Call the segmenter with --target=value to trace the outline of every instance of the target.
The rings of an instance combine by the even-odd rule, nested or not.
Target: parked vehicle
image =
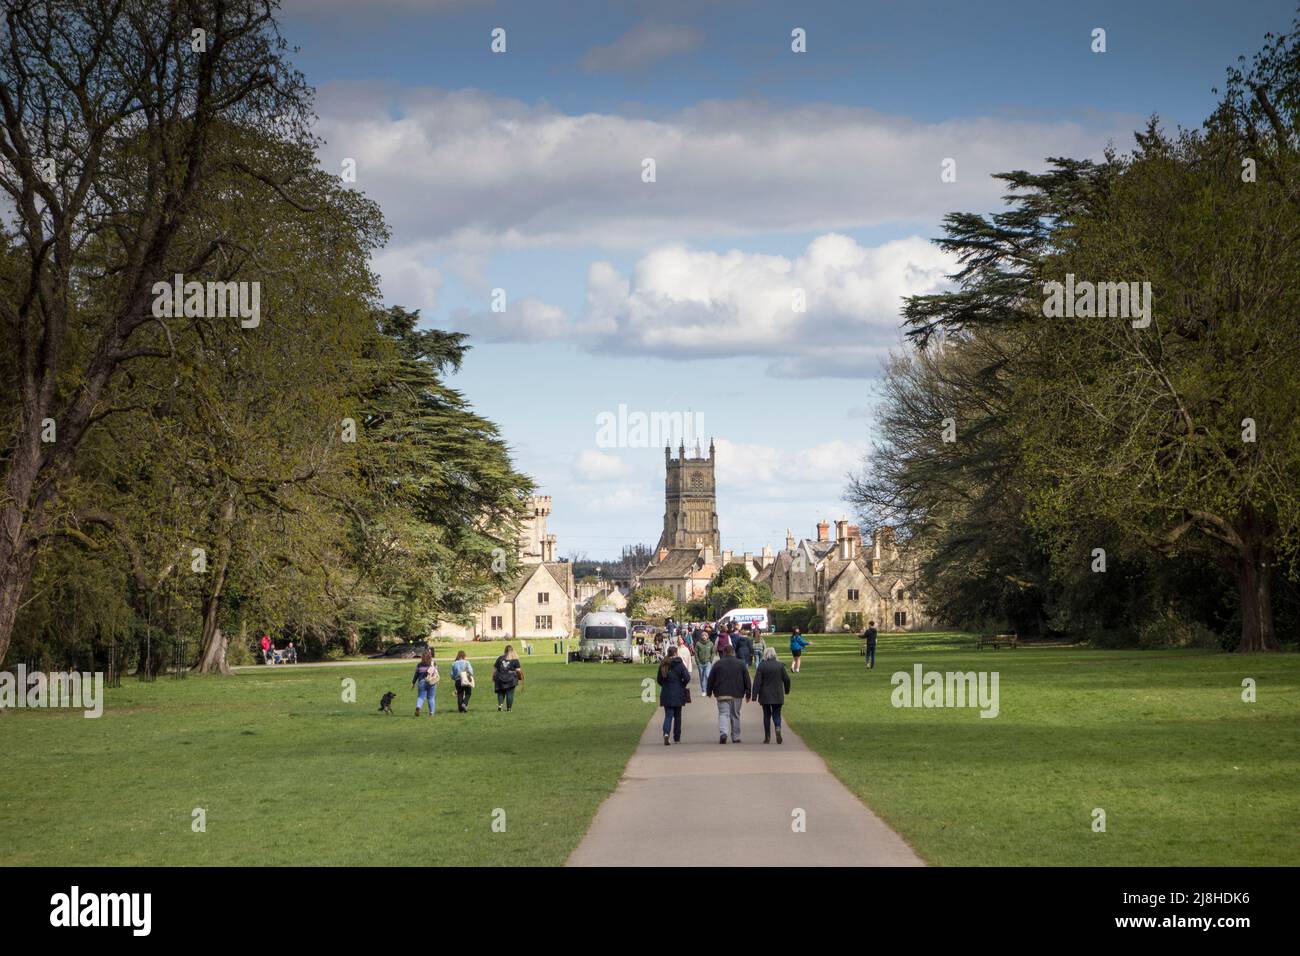
[[[716,623],[719,627],[732,623],[740,627],[757,624],[763,632],[769,632],[769,614],[767,609],[761,608],[737,608],[725,613]]]
[[[425,651],[430,649],[428,642],[422,640],[411,642],[401,642],[390,646],[378,653],[369,655],[370,659],[397,659],[422,657]]]
[[[604,605],[599,610],[586,614],[578,624],[579,645],[577,650],[570,652],[569,660],[594,661],[608,660],[629,662],[633,660],[632,624],[627,617],[609,605]]]

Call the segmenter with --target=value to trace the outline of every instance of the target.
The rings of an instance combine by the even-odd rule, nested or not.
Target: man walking
[[[741,707],[744,700],[750,699],[752,686],[749,671],[735,655],[734,649],[729,646],[722,650],[710,673],[706,694],[716,699],[719,717],[719,744],[726,744],[729,733],[733,743],[741,744]]]
[[[866,660],[868,668],[874,668],[874,664],[877,638],[877,631],[874,621],[869,621],[868,627],[863,635],[866,642],[864,649],[864,656]]]
[[[707,695],[708,679],[715,656],[715,647],[710,637],[708,629],[698,632],[694,645],[695,658],[699,671],[701,692]]]

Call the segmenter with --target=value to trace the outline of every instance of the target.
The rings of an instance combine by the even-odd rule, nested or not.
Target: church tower
[[[693,457],[688,457],[683,443],[679,448],[678,458],[674,460],[669,447],[664,448],[666,472],[664,528],[656,550],[711,548],[716,554],[721,552],[716,503],[715,465],[716,453],[711,439],[707,457],[701,457],[698,444]]]

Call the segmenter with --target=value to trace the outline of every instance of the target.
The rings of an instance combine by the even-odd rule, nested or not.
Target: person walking
[[[748,624],[742,629],[733,634],[733,641],[737,658],[749,669],[752,665],[754,644]]]
[[[792,661],[791,670],[795,673],[799,673],[801,666],[801,656],[804,648],[811,646],[811,642],[807,641],[800,633],[800,629],[796,627],[792,634],[790,642],[790,649],[792,656]]]
[[[702,630],[697,636],[694,646],[694,652],[699,673],[701,693],[707,694],[707,680],[715,657],[715,647],[708,630]]]
[[[260,643],[265,664],[274,664],[272,652],[272,643],[268,634],[264,633]]]
[[[723,625],[717,633],[716,643],[717,645],[716,649],[719,656],[724,652],[724,650],[732,645],[731,636],[727,625]]]
[[[467,713],[469,700],[475,685],[473,668],[464,650],[460,650],[451,666],[450,672],[456,692],[458,712]]]
[[[874,621],[869,621],[868,626],[863,636],[866,642],[864,649],[864,655],[869,669],[874,668],[877,639],[878,636]]]
[[[502,654],[495,661],[493,671],[494,688],[498,698],[498,712],[502,711],[503,705],[506,712],[512,711],[516,688],[523,680],[523,671],[517,655],[511,645],[507,645]]]
[[[753,629],[752,633],[754,637],[754,659],[756,666],[761,666],[767,646],[761,628],[756,624]]]
[[[727,646],[721,652],[710,673],[707,688],[707,695],[716,698],[719,718],[719,744],[727,744],[728,733],[733,743],[741,744],[741,707],[744,700],[751,698],[751,681],[749,672],[735,654],[734,648]]]
[[[431,650],[426,650],[416,668],[412,683],[416,691],[415,717],[420,717],[422,706],[427,699],[428,705],[428,713],[431,718],[435,715],[436,697],[436,686],[440,678]]]
[[[684,665],[689,676],[693,675],[694,667],[694,656],[689,645],[686,641],[684,636],[678,636],[676,649],[677,655]]]
[[[670,732],[672,737],[672,742],[681,743],[682,708],[687,703],[689,692],[690,676],[681,658],[677,653],[678,647],[669,647],[664,661],[659,665],[657,680],[660,687],[660,703],[665,711],[663,726],[663,741],[665,746],[670,745]]]
[[[757,668],[752,691],[752,698],[762,706],[765,744],[770,743],[772,726],[775,725],[777,744],[783,744],[781,714],[786,695],[791,690],[791,679],[783,663],[778,660],[775,648],[768,647],[764,652],[764,658]]]

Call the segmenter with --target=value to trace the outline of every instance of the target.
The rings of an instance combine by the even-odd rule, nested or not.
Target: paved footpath
[[[830,773],[823,760],[786,727],[783,745],[763,744],[761,707],[748,701],[742,708],[742,745],[719,745],[716,703],[698,692],[698,680],[691,690],[695,701],[684,708],[682,744],[662,745],[662,708],[657,707],[614,793],[601,805],[589,831],[566,863],[571,866],[917,866],[925,864],[906,843]],[[795,809],[804,810],[805,832],[794,832]],[[795,686],[788,703],[797,719],[798,676],[793,676]]]

